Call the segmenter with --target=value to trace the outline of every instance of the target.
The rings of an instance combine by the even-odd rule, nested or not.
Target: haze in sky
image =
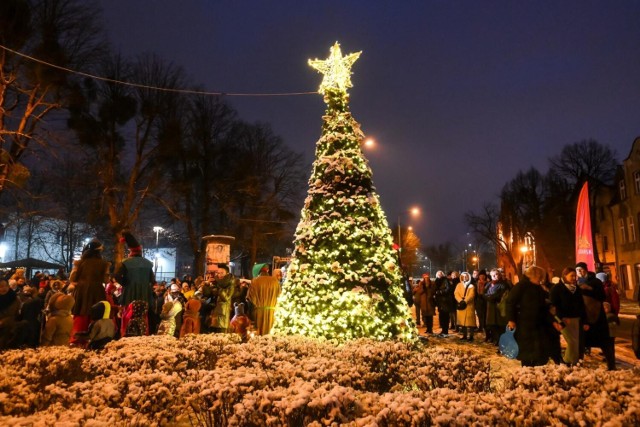
[[[521,171],[533,166],[546,173],[549,158],[558,154],[564,145],[592,138],[615,149],[620,161],[628,155],[633,141],[640,133],[640,1],[486,1],[333,1],[301,2],[297,1],[103,0],[104,16],[112,45],[127,56],[151,51],[180,66],[206,90],[230,93],[283,93],[316,91],[322,77],[307,65],[307,58],[327,58],[331,44],[339,40],[343,53],[364,52],[352,68],[351,111],[365,133],[377,141],[375,148],[365,153],[373,169],[373,177],[390,225],[411,223],[424,244],[430,245],[450,240],[461,244],[467,237],[464,213],[496,198],[503,185]],[[290,147],[304,153],[310,168],[325,108],[320,95],[227,97],[245,121],[269,123]],[[415,220],[404,214],[412,205],[422,208],[422,216]]]

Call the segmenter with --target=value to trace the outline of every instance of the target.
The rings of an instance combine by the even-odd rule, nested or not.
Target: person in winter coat
[[[71,333],[73,325],[73,319],[71,310],[75,302],[73,296],[65,294],[61,292],[57,292],[50,297],[49,304],[49,314],[45,324],[41,339],[41,345],[46,346],[55,346],[60,345],[65,346],[69,344],[71,337]]]
[[[606,359],[608,370],[616,370],[614,341],[609,334],[609,327],[605,311],[603,307],[606,297],[603,284],[600,280],[596,278],[594,273],[588,272],[586,263],[581,262],[576,265],[577,281],[578,285],[582,291],[583,299],[585,303],[586,317],[588,328],[585,328],[585,346],[589,348],[594,347],[600,347]]]
[[[618,316],[620,309],[620,296],[617,287],[609,278],[607,274],[608,273],[600,272],[595,275],[602,283],[604,288],[605,296],[605,301],[609,303],[610,307],[610,312]]]
[[[428,334],[433,334],[433,317],[435,314],[436,309],[435,304],[435,283],[432,282],[428,273],[424,273],[422,276],[422,280],[414,287],[413,292],[414,303],[416,311],[416,322],[419,326],[421,318]]]
[[[125,324],[124,318],[127,318],[125,333],[123,336],[131,337],[132,336],[144,336],[149,334],[148,321],[148,305],[146,301],[136,300],[131,303],[127,308],[123,317],[123,324]]]
[[[211,315],[211,321],[210,325],[213,332],[229,332],[229,324],[231,317],[231,302],[235,287],[236,280],[233,275],[229,273],[229,267],[221,263],[216,271],[216,280],[214,289],[214,293],[217,295],[216,299],[216,303]]]
[[[91,322],[88,335],[88,348],[94,350],[103,349],[108,342],[112,341],[115,337],[117,332],[116,325],[111,316],[111,304],[107,301],[100,301],[91,308]]]
[[[172,301],[170,300],[165,302],[162,308],[162,311],[160,315],[161,320],[159,325],[157,335],[164,335],[175,336],[176,324],[176,317],[183,309],[182,305],[178,299]]]
[[[457,311],[456,307],[457,303],[452,292],[451,297],[451,302],[454,308],[449,314],[450,322],[449,328],[455,331],[459,331],[459,327],[457,321]],[[452,288],[454,291],[461,280],[459,276],[459,271],[451,271],[450,274],[450,280]]]
[[[92,306],[98,302],[106,299],[106,293],[103,284],[108,281],[108,272],[111,264],[102,258],[103,245],[98,240],[94,239],[87,244],[84,249],[81,257],[70,274],[70,281],[75,284],[73,295],[75,302],[72,311],[74,317],[71,338],[71,343],[75,343],[75,333],[87,331],[90,321],[90,311]]]
[[[491,280],[486,287],[484,298],[487,306],[486,329],[486,337],[485,341],[498,345],[499,339],[504,331],[507,324],[507,318],[500,312],[499,305],[506,292],[509,292],[509,284],[502,278],[502,274],[496,267],[490,271],[490,276]]]
[[[122,263],[114,275],[115,279],[122,285],[123,289],[120,302],[122,307],[126,307],[135,301],[144,301],[148,306],[152,303],[153,293],[153,283],[155,283],[155,277],[153,271],[153,263],[142,256],[142,247],[130,232],[124,231],[120,240],[126,242],[129,252],[128,257]],[[121,329],[126,329],[126,325],[122,324]]]
[[[568,267],[563,270],[560,283],[552,287],[550,294],[550,300],[552,305],[556,312],[556,316],[561,320],[564,325],[561,332],[567,345],[563,358],[564,363],[572,365],[577,363],[581,356],[580,345],[580,336],[585,320],[585,311],[584,302],[581,289],[577,285],[577,278],[575,268]]]
[[[180,338],[181,338],[188,334],[199,334],[201,328],[199,312],[201,307],[201,302],[197,299],[191,299],[187,301],[183,316],[183,321],[182,326],[180,332]]]
[[[269,275],[269,264],[262,264],[253,268],[259,268],[259,275],[253,278],[247,294],[247,300],[250,301],[254,308],[257,334],[262,335],[269,334],[274,322],[274,316],[276,308],[277,299],[281,291],[281,287],[279,281],[274,277]]]
[[[485,332],[486,316],[486,302],[484,298],[486,287],[488,282],[487,278],[487,274],[485,270],[480,270],[475,284],[476,288],[475,308],[478,320],[478,327],[477,331]]]
[[[42,323],[42,313],[44,306],[44,302],[43,298],[38,297],[38,289],[30,286],[24,286],[22,294],[18,296],[21,300],[21,305],[14,328],[13,336],[15,340],[13,345],[17,347],[26,347],[36,348],[40,342],[40,335]]]
[[[631,335],[632,347],[633,351],[636,356],[636,358],[640,359],[640,314],[636,315],[636,319],[632,325]]]
[[[181,308],[175,316],[175,320],[174,337],[179,338],[179,333],[181,329],[184,311],[184,307],[186,307],[187,300],[182,293],[180,287],[177,283],[173,283],[170,287],[169,292],[165,298],[165,302],[169,301],[180,302],[179,308]]]
[[[155,284],[154,289],[154,295],[149,310],[149,324],[150,334],[152,335],[157,333],[160,322],[160,315],[162,312],[162,308],[165,301],[165,297],[166,289],[164,285],[160,284]]]
[[[456,286],[454,293],[454,297],[457,305],[457,325],[462,328],[462,335],[461,339],[472,342],[476,325],[475,304],[474,305],[476,293],[475,287],[472,283],[471,275],[467,272],[462,272],[460,275],[460,281]],[[464,308],[460,307],[462,300],[463,302]]]
[[[50,285],[51,289],[49,290],[45,296],[44,303],[44,308],[49,307],[49,302],[51,297],[56,293],[61,292],[64,286],[64,283],[60,280],[53,280]]]
[[[549,351],[551,344],[547,342],[549,338],[547,328],[555,323],[554,327],[559,331],[563,328],[552,316],[547,293],[543,285],[546,280],[546,271],[538,266],[531,266],[526,270],[522,279],[510,292],[507,299],[507,310],[508,326],[511,330],[515,330],[515,336],[519,349],[517,359],[521,361],[522,366],[538,366],[546,364],[550,356]]]
[[[441,328],[441,332],[437,335],[440,337],[448,337],[449,329],[450,312],[456,310],[454,303],[454,288],[449,281],[443,271],[438,271],[436,274],[435,287],[435,299],[438,312],[438,317]]]
[[[20,307],[20,303],[18,299],[17,294],[14,290],[9,287],[7,280],[2,279],[0,282],[0,350],[4,350],[9,348],[11,343],[15,323]]]

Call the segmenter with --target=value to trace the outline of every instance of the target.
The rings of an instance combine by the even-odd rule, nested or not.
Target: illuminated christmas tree
[[[362,153],[363,133],[349,111],[347,90],[351,85],[351,66],[359,58],[360,52],[344,56],[337,42],[331,49],[328,60],[310,60],[308,64],[324,75],[319,91],[323,95],[327,108],[323,121],[322,135],[318,142],[308,193],[296,232],[293,257],[275,315],[274,334],[292,334],[341,340],[367,337],[380,340],[389,339],[412,340],[418,335],[410,319],[409,309],[403,297],[402,279],[388,224],[372,182],[372,172]]]

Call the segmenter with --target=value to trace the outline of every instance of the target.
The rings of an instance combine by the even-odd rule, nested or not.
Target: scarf
[[[563,281],[563,282],[565,286],[572,294],[575,293],[576,289],[577,289],[577,285],[575,284],[570,284]]]

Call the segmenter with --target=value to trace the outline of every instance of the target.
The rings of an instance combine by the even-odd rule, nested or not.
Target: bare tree
[[[564,146],[560,155],[554,157],[549,160],[551,167],[551,171],[556,175],[566,180],[574,188],[582,185],[585,181],[589,181],[591,187],[595,188],[602,185],[607,185],[611,183],[615,176],[617,163],[615,151],[605,145],[603,145],[594,140],[585,140]]]
[[[224,159],[235,153],[225,153],[223,143],[237,116],[236,111],[224,101],[217,97],[197,96],[192,99],[188,106],[184,128],[185,135],[181,144],[176,144],[166,156],[158,159],[168,171],[171,182],[163,204],[170,216],[183,225],[188,239],[189,247],[194,259],[194,271],[198,272],[204,264],[203,255],[201,250],[201,237],[211,234],[219,234],[223,232],[219,194],[222,181],[221,177],[227,161]]]
[[[155,196],[154,200],[163,199],[160,195],[166,187],[163,164],[158,159],[163,157],[181,142],[180,116],[184,109],[184,99],[177,93],[144,88],[132,89],[118,84],[86,82],[79,92],[83,95],[74,106],[69,124],[76,132],[81,143],[92,150],[99,183],[102,191],[101,208],[107,214],[115,244],[124,229],[133,229],[144,205],[151,195]],[[113,79],[124,80],[130,78],[149,87],[180,88],[185,86],[183,71],[174,65],[165,63],[156,56],[142,56],[131,64],[117,56],[105,64],[104,73]],[[117,265],[123,259],[124,249],[122,245],[114,244],[114,260]]]
[[[427,246],[424,250],[425,254],[431,259],[434,269],[446,271],[451,269],[455,261],[454,262],[455,257],[453,245],[451,242],[442,243],[442,244]]]
[[[413,231],[411,228],[402,229],[402,248],[400,253],[401,255],[401,265],[409,275],[413,274],[413,269],[418,263],[418,256],[417,252],[421,247],[421,242],[418,236]]]
[[[304,179],[301,154],[295,152],[285,145],[280,137],[276,136],[268,125],[260,124],[251,125],[241,122],[237,122],[230,132],[225,144],[225,152],[234,154],[227,159],[229,167],[221,176],[222,180],[219,195],[223,212],[235,225],[237,242],[248,249],[251,263],[255,262],[260,251],[270,254],[274,253],[274,246],[284,238],[293,237],[293,231],[289,226],[295,218],[302,194]]]
[[[515,178],[506,184],[503,188],[500,196],[502,204],[501,216],[503,217],[507,215],[513,218],[514,224],[520,233],[524,234],[529,231],[534,231],[539,227],[542,222],[544,212],[543,210],[547,194],[544,177],[533,167],[526,172],[519,171]]]
[[[500,222],[500,212],[495,204],[489,203],[485,203],[482,207],[481,212],[477,213],[470,211],[465,214],[465,220],[472,231],[483,239],[492,243],[496,246],[498,255],[503,255],[514,271],[517,269],[517,264],[510,250],[510,242],[509,237],[503,234]]]
[[[595,207],[598,203],[596,199],[600,193],[596,190],[601,187],[612,184],[616,174],[618,164],[615,151],[606,145],[601,144],[594,140],[585,140],[564,146],[560,155],[550,159],[551,167],[549,173],[553,197],[550,201],[556,216],[563,222],[563,230],[567,230],[567,236],[572,242],[575,238],[575,205],[580,189],[585,182],[589,183],[591,218],[595,217]],[[594,248],[594,255],[596,263],[600,263],[597,248]],[[565,189],[564,194],[559,190]],[[595,234],[596,228],[591,231]]]
[[[39,136],[45,117],[63,108],[69,94],[67,84],[73,75],[20,55],[19,51],[35,58],[62,67],[84,71],[88,70],[98,56],[104,52],[106,46],[100,27],[97,22],[99,15],[95,3],[76,0],[6,0],[0,3],[0,43],[6,48],[0,48],[0,194],[9,185],[22,186],[30,174],[27,168],[21,161],[33,142],[47,146],[47,141]]]

